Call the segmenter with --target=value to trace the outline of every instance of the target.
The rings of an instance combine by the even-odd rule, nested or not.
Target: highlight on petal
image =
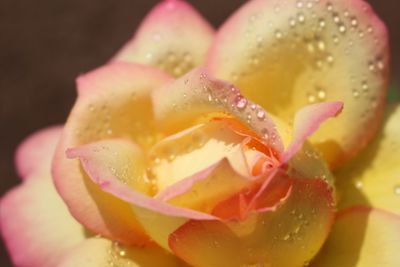
[[[354,205],[364,205],[387,210],[400,215],[400,169],[399,165],[400,157],[400,142],[399,138],[400,134],[400,104],[387,108],[384,122],[384,126],[372,143],[359,155],[336,172],[338,190],[340,198],[339,207],[342,208],[350,207]]]
[[[250,266],[260,264],[271,266],[301,266],[315,256],[328,235],[333,219],[333,205],[330,190],[324,182],[317,180],[309,180],[293,179],[294,184],[291,195],[279,206],[274,210],[269,210],[265,212],[254,213],[244,221],[231,220],[225,223],[218,221],[198,221],[192,220],[182,226],[169,237],[169,245],[177,256],[194,266]]]
[[[220,29],[210,50],[207,64],[212,74],[219,78],[230,81],[239,87],[245,97],[259,104],[273,114],[289,121],[297,110],[306,105],[326,101],[344,101],[345,108],[340,117],[325,124],[311,139],[312,144],[319,148],[331,166],[335,166],[357,154],[371,139],[379,125],[385,98],[389,72],[388,35],[385,27],[369,5],[361,0],[315,1],[311,2],[292,0],[287,1],[275,0],[253,0],[245,3]]]
[[[160,2],[157,6],[153,8],[144,20],[134,37],[117,54],[114,59],[118,61],[129,61],[152,65],[160,68],[175,77],[181,76],[196,66],[203,64],[205,60],[208,48],[212,41],[214,36],[214,30],[210,24],[187,2],[179,0],[166,0]]]
[[[234,166],[240,173],[248,173],[248,167],[245,161],[245,156],[242,151],[243,143],[246,137],[238,134],[232,131],[228,124],[222,121],[213,121],[203,124],[198,125],[189,130],[184,131],[164,139],[153,147],[149,153],[152,159],[150,169],[155,178],[158,194],[168,187],[179,182],[183,179],[199,174],[224,159],[229,159],[234,162]],[[206,178],[208,174],[196,176]]]
[[[88,267],[111,266],[147,267],[165,266],[166,267],[182,267],[187,266],[174,256],[159,248],[155,248],[126,247],[119,244],[103,238],[90,238],[73,249],[65,256],[57,267],[74,267],[81,266]]]
[[[62,256],[73,247],[85,239],[85,230],[70,214],[67,208],[55,189],[50,176],[48,175],[42,177],[33,177],[12,190],[2,197],[0,204],[0,218],[1,232],[12,260],[15,266],[26,267],[51,267],[56,266]]]
[[[351,267],[371,267],[375,266],[390,267],[400,265],[400,257],[398,253],[398,249],[400,241],[400,217],[385,211],[360,206],[347,209],[339,212],[328,240],[319,254],[315,261],[309,265],[313,267],[332,267],[336,266]]]
[[[33,175],[36,171],[41,170],[48,172],[51,168],[51,162],[58,142],[61,135],[62,130],[63,126],[59,125],[55,125],[41,130],[31,135],[22,142],[18,147],[15,156],[15,161],[16,169],[18,174],[22,179],[26,179],[30,177],[42,177],[39,175]]]
[[[129,204],[105,192],[86,175],[78,160],[67,159],[65,153],[67,149],[77,147],[88,143],[111,138],[128,138],[143,147],[149,147],[157,140],[150,97],[151,91],[170,80],[168,76],[153,68],[129,63],[113,63],[78,78],[78,87],[79,93],[77,101],[69,117],[55,155],[53,166],[53,176],[57,189],[69,208],[73,216],[90,230],[103,236],[123,242],[138,240],[133,226],[137,224]]]
[[[276,151],[277,157],[283,152],[283,145],[281,135],[285,134],[284,130],[278,133],[277,127],[280,128],[279,122],[271,118],[267,112],[241,95],[239,90],[231,84],[215,79],[209,75],[207,70],[203,68],[197,68],[184,76],[169,84],[154,91],[153,95],[154,109],[155,115],[159,122],[159,126],[169,133],[179,132],[203,121],[208,121],[212,118],[217,117],[225,118],[230,116],[236,118],[246,127],[252,131],[269,147]]]
[[[283,157],[282,161],[285,162],[291,159],[301,148],[305,141],[315,133],[323,122],[330,118],[338,115],[342,110],[343,104],[339,102],[324,102],[326,103],[315,104],[307,106],[298,111],[296,114],[294,122],[294,135],[292,140]]]

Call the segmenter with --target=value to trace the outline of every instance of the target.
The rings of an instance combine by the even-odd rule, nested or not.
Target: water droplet
[[[333,6],[332,3],[328,2],[327,5],[327,9],[328,11],[332,11],[333,10]]]
[[[299,2],[298,0],[296,4],[297,8],[303,8],[303,2],[299,0]]]
[[[257,110],[257,118],[261,120],[265,118],[265,112],[263,110],[259,110],[258,112]]]
[[[303,13],[299,13],[297,17],[297,18],[300,23],[304,23],[305,19],[305,17]]]
[[[295,27],[296,25],[296,20],[292,18],[289,20],[289,24],[291,27]]]
[[[277,39],[281,39],[283,36],[282,32],[278,30],[275,31],[275,36]]]
[[[333,42],[336,44],[340,43],[339,42],[339,37],[337,35],[333,35]]]
[[[308,102],[311,104],[316,102],[316,97],[314,95],[310,94],[308,96]]]
[[[324,19],[322,18],[320,18],[319,21],[319,25],[322,29],[323,28],[326,26],[326,23]]]
[[[364,92],[368,91],[369,87],[369,86],[366,81],[363,81],[362,84],[362,88]]]
[[[325,42],[323,40],[319,40],[318,43],[318,45],[317,45],[320,51],[324,51],[326,46],[325,47]]]
[[[354,98],[358,98],[360,96],[360,92],[356,89],[353,89],[353,94]]]
[[[338,14],[336,13],[333,14],[333,19],[335,23],[339,24],[340,22],[340,18]]]
[[[244,109],[245,108],[247,104],[247,100],[244,97],[240,96],[239,96],[236,101],[236,107],[240,109]]]
[[[211,94],[208,95],[208,100],[209,102],[213,101],[213,98]]]
[[[344,24],[340,24],[339,27],[339,32],[344,33],[345,33],[347,29],[346,28]]]
[[[394,192],[395,194],[400,196],[400,185],[395,185],[394,190]]]
[[[353,17],[351,20],[351,24],[353,27],[357,27],[358,26],[358,22],[357,18]]]
[[[324,91],[325,90],[319,89],[318,93],[318,97],[320,100],[324,100],[326,97],[326,92]]]
[[[364,185],[362,181],[359,180],[355,182],[355,186],[358,190],[359,189],[363,188]]]
[[[368,33],[372,33],[373,31],[373,30],[372,26],[368,26],[367,31]]]
[[[384,64],[382,60],[378,59],[377,63],[376,64],[379,70],[383,70],[384,68]]]
[[[268,138],[269,140],[269,133],[268,129],[262,129],[261,131],[263,138],[267,140]]]
[[[288,234],[290,233],[286,234],[283,238],[284,241],[286,241],[290,239],[290,234]]]
[[[332,55],[328,55],[326,58],[326,61],[331,64],[332,63],[334,62],[334,57]]]

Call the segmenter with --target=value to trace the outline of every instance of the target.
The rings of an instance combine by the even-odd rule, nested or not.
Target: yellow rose
[[[400,264],[396,249],[400,243],[400,187],[397,157],[400,108],[390,107],[381,130],[388,77],[388,49],[386,29],[367,4],[360,0],[312,1],[252,0],[243,5],[217,32],[186,2],[174,0],[160,2],[148,15],[131,41],[106,65],[77,79],[78,98],[65,125],[40,132],[23,143],[17,151],[17,168],[25,182],[2,199],[0,212],[3,236],[16,266],[165,266],[228,267],[235,266],[396,266]],[[50,159],[53,158],[52,175],[57,192],[51,183]]]

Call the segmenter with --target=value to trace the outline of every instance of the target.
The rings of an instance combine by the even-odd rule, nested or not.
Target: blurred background
[[[64,122],[76,96],[74,84],[75,77],[105,63],[132,35],[143,17],[158,0],[37,0],[33,1],[21,0],[0,0],[0,196],[19,183],[13,164],[14,151],[19,142],[30,133],[47,126]],[[388,26],[392,44],[392,81],[400,79],[399,53],[400,49],[400,1],[390,0],[368,0]],[[237,8],[246,1],[242,0],[217,1],[213,0],[192,0],[191,3],[215,26],[219,25]],[[0,267],[11,267],[9,260],[0,240]]]

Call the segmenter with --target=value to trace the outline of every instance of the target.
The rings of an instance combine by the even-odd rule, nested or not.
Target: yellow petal
[[[187,2],[179,0],[166,0],[161,2],[153,8],[144,20],[132,40],[128,42],[116,56],[113,60],[136,62],[156,66],[176,77],[183,75],[194,67],[204,63],[208,48],[214,37],[214,30],[210,24]]]
[[[348,163],[336,173],[338,180],[337,184],[340,197],[340,207],[343,208],[357,204],[361,204],[384,209],[395,213],[400,214],[400,141],[400,104],[387,109],[386,116],[384,122],[384,127],[378,134],[375,140],[357,157]]]
[[[129,204],[122,201],[101,190],[97,185],[93,183],[81,168],[79,161],[67,159],[65,153],[67,149],[109,138],[125,138],[130,139],[144,147],[150,146],[155,140],[152,106],[150,96],[152,90],[169,81],[169,77],[162,73],[149,67],[127,63],[113,63],[94,71],[79,78],[78,83],[79,96],[66,124],[53,163],[53,176],[58,191],[68,206],[73,216],[90,230],[107,237],[113,237],[117,240],[135,240],[136,233],[131,227],[137,223]]]
[[[298,109],[306,104],[324,101],[342,101],[346,104],[343,113],[339,118],[326,123],[311,140],[323,153],[328,162],[333,165],[353,156],[370,140],[379,124],[385,97],[388,78],[388,36],[385,27],[367,3],[359,0],[309,1],[253,0],[246,3],[221,27],[210,50],[208,64],[213,74],[219,78],[231,81],[241,89],[244,96],[257,103],[274,115],[290,120]]]
[[[153,160],[151,169],[153,172],[159,192],[171,185],[195,174],[215,164],[225,158],[229,158],[232,154],[241,153],[242,143],[245,137],[241,136],[234,132],[223,122],[210,122],[203,125],[196,126],[190,130],[179,133],[162,141],[151,150],[150,155]]]
[[[79,266],[90,267],[108,266],[129,267],[182,267],[187,266],[174,256],[159,248],[125,247],[109,240],[102,238],[90,238],[83,242],[72,250],[66,255],[58,266],[61,267],[75,267]]]
[[[171,235],[169,242],[171,248],[177,256],[194,266],[230,266],[235,267],[264,265],[273,267],[292,266],[301,266],[315,255],[321,247],[327,236],[333,220],[333,211],[331,195],[326,183],[319,180],[304,179],[306,180],[295,179],[291,194],[285,202],[274,210],[253,214],[244,221],[229,221],[225,223],[214,221],[191,221],[185,224]]]
[[[376,210],[363,207],[355,207],[340,212],[337,217],[333,229],[327,242],[315,260],[309,265],[312,267],[374,267],[389,267],[400,266],[400,257],[398,252],[400,241],[400,217],[380,210]]]

